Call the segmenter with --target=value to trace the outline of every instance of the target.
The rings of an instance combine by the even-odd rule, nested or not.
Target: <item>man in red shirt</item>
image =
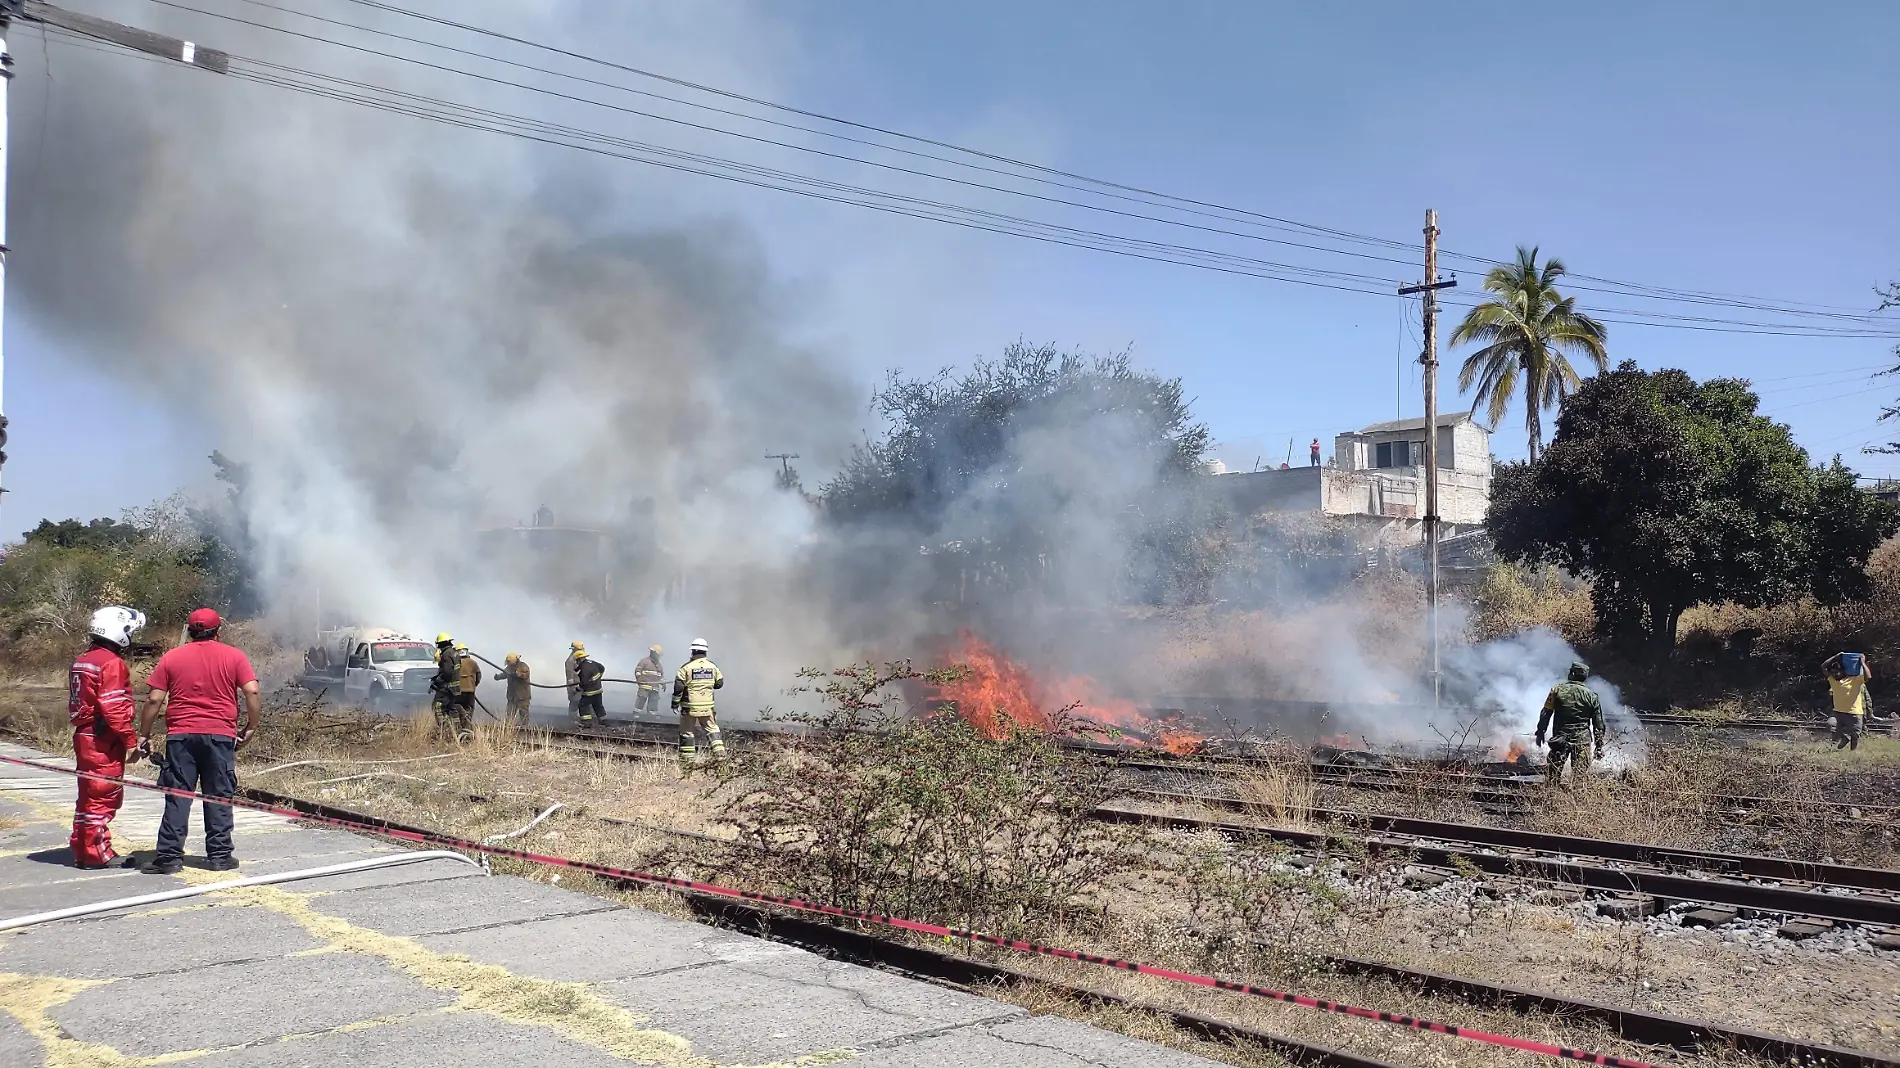
[[[221,620],[215,610],[201,607],[190,614],[187,625],[188,642],[165,653],[147,680],[150,689],[140,722],[140,733],[150,745],[152,723],[162,709],[166,718],[166,760],[159,784],[169,788],[201,793],[207,798],[230,798],[236,791],[235,752],[257,729],[261,703],[260,689],[249,660],[240,650],[217,641]],[[154,863],[146,870],[157,875],[181,871],[191,805],[190,798],[167,794]],[[203,803],[207,865],[214,872],[237,868],[232,841],[233,813],[229,804]],[[247,718],[243,730],[238,729],[238,693],[244,696]]]
[[[96,610],[90,622],[91,647],[73,661],[69,673],[69,718],[74,730],[73,745],[77,770],[118,778],[124,777],[126,754],[137,746],[128,668],[123,656],[132,633],[143,627],[145,617],[134,609],[113,605]],[[125,790],[117,783],[81,777],[69,844],[77,867],[89,869],[103,868],[118,857],[112,846],[109,824],[122,805]]]

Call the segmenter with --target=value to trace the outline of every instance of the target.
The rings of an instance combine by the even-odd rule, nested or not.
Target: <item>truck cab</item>
[[[429,684],[436,671],[436,649],[430,643],[400,635],[386,635],[376,638],[364,638],[346,653],[343,690],[346,700],[362,703],[371,709],[381,711],[395,704],[426,700],[429,695]]]
[[[435,672],[435,647],[430,643],[387,628],[347,627],[319,632],[318,643],[306,653],[305,689],[328,693],[349,703],[391,713],[411,704],[426,702],[430,695],[429,686]]]

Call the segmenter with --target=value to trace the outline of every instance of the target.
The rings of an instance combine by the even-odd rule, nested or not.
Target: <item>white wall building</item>
[[[1327,466],[1216,474],[1214,481],[1240,518],[1267,512],[1307,511],[1349,519],[1360,528],[1359,542],[1364,545],[1403,545],[1423,538],[1425,422],[1422,417],[1376,424],[1336,436],[1333,460]],[[1481,526],[1489,503],[1492,473],[1488,431],[1474,421],[1470,411],[1440,415],[1437,420],[1440,530],[1447,537]]]

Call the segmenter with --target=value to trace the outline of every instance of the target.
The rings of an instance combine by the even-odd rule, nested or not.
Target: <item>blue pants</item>
[[[237,787],[235,769],[235,738],[217,735],[191,734],[169,736],[166,745],[166,762],[159,783],[166,788],[194,791],[209,797],[233,797]],[[167,794],[156,850],[159,858],[182,858],[189,827],[191,799]],[[233,851],[232,833],[234,818],[232,806],[206,801],[203,806],[207,858],[229,857]]]

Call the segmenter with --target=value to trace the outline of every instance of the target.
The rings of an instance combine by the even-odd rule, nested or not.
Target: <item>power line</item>
[[[719,97],[915,143],[923,144],[1040,173],[1083,182],[1093,187],[1138,194],[1179,205],[1219,211],[1270,222],[1329,237],[1409,251],[1418,247],[1409,243],[1309,223],[1080,174],[948,142],[781,103],[637,67],[464,22],[415,11],[380,0],[346,0],[352,4],[509,43]],[[1751,306],[1769,304],[1798,305],[1802,302],[1654,286],[1589,275],[1571,277],[1664,298],[1708,302],[1745,301]],[[1490,266],[1501,265],[1501,260],[1461,253],[1440,253]],[[1866,313],[1843,308],[1837,309],[1851,317],[1863,317]],[[1814,310],[1839,306],[1807,304]]]
[[[825,179],[705,153],[697,153],[330,75],[314,70],[245,57],[235,57],[260,69],[242,73],[247,80],[413,117],[537,141],[854,206],[1054,244],[1348,292],[1381,294],[1397,280],[1359,272],[1339,271],[1094,230]],[[642,111],[205,10],[170,0],[153,0],[170,7],[466,77],[782,147],[992,191],[1231,236],[1270,241],[1316,251],[1378,259],[1365,254],[1269,238],[979,183],[809,148]],[[1609,310],[1635,319],[1604,317],[1606,322],[1788,336],[1900,337],[1867,329],[1725,320],[1628,309]],[[257,0],[245,0],[263,8],[302,14]],[[527,67],[544,73],[573,77],[543,68]],[[339,22],[371,33],[384,32]],[[432,43],[393,35],[415,43]]]

